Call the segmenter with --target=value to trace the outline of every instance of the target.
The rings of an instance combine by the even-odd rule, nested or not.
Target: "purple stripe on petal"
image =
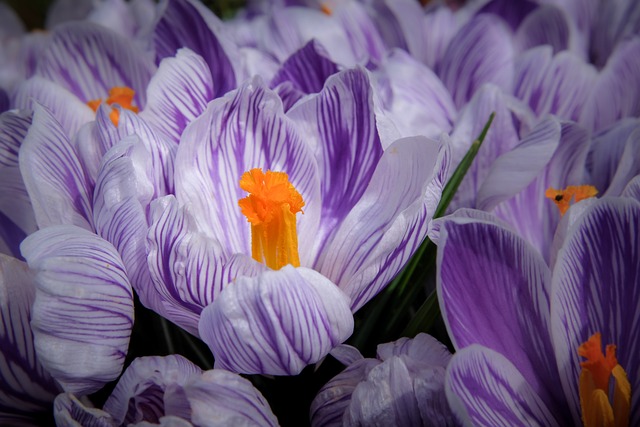
[[[437,262],[437,284],[439,301],[448,332],[456,348],[461,349],[476,343],[491,348],[511,360],[534,390],[547,404],[551,404],[554,394],[560,393],[557,387],[557,374],[549,332],[549,303],[550,270],[540,254],[515,233],[490,223],[472,222],[467,219],[456,219],[445,222],[440,238]]]
[[[319,93],[298,104],[287,113],[299,126],[305,139],[314,150],[319,167],[320,187],[322,198],[322,212],[321,229],[314,236],[314,254],[320,252],[325,244],[332,238],[336,226],[340,224],[358,201],[364,192],[382,155],[382,148],[376,128],[372,97],[373,92],[370,85],[368,76],[364,69],[357,68],[339,73],[329,78],[323,90]]]
[[[108,413],[97,408],[91,407],[80,401],[77,397],[70,393],[63,393],[56,397],[54,405],[54,414],[57,427],[115,427],[118,425]]]
[[[20,149],[19,161],[23,179],[31,200],[37,223],[40,228],[52,225],[65,224],[73,224],[90,230],[93,228],[91,203],[92,192],[79,160],[67,136],[61,126],[48,109],[40,105],[35,105],[32,123]]]
[[[504,22],[494,15],[478,15],[460,29],[458,33],[451,41],[437,71],[445,86],[451,93],[456,106],[460,108],[470,100],[478,89],[485,83],[493,83],[509,94],[511,90],[513,75],[513,64],[514,50],[511,32]]]
[[[515,35],[516,43],[520,50],[525,51],[535,46],[544,45],[550,45],[555,53],[566,49],[570,47],[571,39],[571,25],[568,20],[569,16],[556,6],[550,5],[544,5],[539,7],[534,11],[526,16],[522,23],[517,30]]]
[[[133,320],[133,294],[121,258],[113,246],[93,233],[77,227],[65,225],[48,227],[29,236],[20,247],[31,269],[36,272],[36,297],[32,310],[32,325],[37,355],[41,362],[62,385],[65,390],[79,394],[87,394],[97,390],[120,374],[127,351]]]
[[[526,17],[530,16],[533,11],[538,7],[534,2],[527,0],[519,0],[517,3],[510,0],[491,0],[476,13],[482,14],[491,14],[496,15],[503,19],[514,31],[518,28]]]
[[[447,370],[445,383],[447,398],[453,410],[468,420],[469,425],[500,427],[548,427],[565,425],[568,420],[555,418],[553,411],[546,405],[536,389],[529,384],[526,379],[510,361],[501,354],[485,347],[474,345],[456,352]]]
[[[87,22],[73,22],[58,27],[54,32],[52,38],[38,64],[37,74],[57,83],[76,95],[83,102],[106,98],[111,88],[117,86],[126,86],[135,90],[134,104],[142,109],[146,102],[146,87],[156,66],[147,59],[146,55],[124,37],[99,25]]]
[[[0,420],[6,415],[34,418],[49,410],[59,389],[54,380],[38,361],[34,347],[33,334],[29,323],[32,317],[31,306],[35,298],[35,289],[33,273],[28,269],[25,263],[10,257],[0,254],[0,347],[2,351],[0,355]]]
[[[148,100],[145,109],[141,115],[145,120],[177,144],[184,128],[204,111],[208,102],[214,98],[214,84],[209,67],[202,57],[188,49],[184,48],[179,50],[174,58],[166,58],[162,60],[157,72],[151,80],[147,92]]]
[[[553,273],[552,316],[551,320],[553,339],[562,386],[569,400],[569,406],[576,422],[579,418],[578,380],[581,369],[577,348],[596,332],[601,332],[603,345],[612,344],[617,346],[616,356],[619,364],[627,371],[632,390],[640,390],[640,343],[637,338],[640,334],[640,243],[638,239],[638,225],[640,221],[640,203],[632,199],[618,198],[603,198],[589,206],[581,217],[570,229],[558,256]],[[632,393],[630,425],[636,425],[640,420],[639,402],[640,395]]]
[[[180,48],[186,47],[202,57],[211,70],[212,80],[215,84],[215,98],[220,96],[236,87],[236,81],[234,69],[228,53],[231,47],[226,45],[228,43],[222,36],[221,22],[212,12],[199,2],[188,0],[167,0],[164,4],[166,5],[161,17],[155,28],[154,38],[157,60],[167,57],[173,57]]]
[[[627,197],[633,198],[640,202],[640,174],[632,179],[623,191],[622,196]]]
[[[307,365],[317,362],[352,334],[353,318],[349,309],[349,298],[326,278],[310,269],[287,266],[277,271],[268,271],[254,278],[239,277],[220,294],[214,303],[203,310],[199,326],[200,335],[213,352],[217,367],[243,373],[261,373],[275,375],[296,375]]]

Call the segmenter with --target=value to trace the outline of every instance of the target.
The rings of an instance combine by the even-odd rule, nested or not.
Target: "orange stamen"
[[[138,113],[139,111],[138,107],[133,105],[132,104],[135,93],[133,89],[126,87],[112,87],[109,92],[109,96],[105,101],[108,105],[117,104],[122,108]],[[119,112],[117,109],[113,108],[110,114],[110,119],[117,128],[119,119]],[[99,106],[102,102],[102,99],[97,99],[88,101],[87,104],[95,113]]]
[[[334,13],[333,12],[330,6],[326,3],[321,3],[320,6],[321,11],[326,15],[330,16]]]
[[[255,260],[263,262],[272,269],[279,269],[288,264],[295,266],[300,266],[298,250],[296,223],[296,213],[302,212],[302,208],[305,204],[300,194],[290,182],[286,173],[269,171],[265,173],[259,168],[255,168],[243,174],[240,180],[240,187],[250,194],[238,202],[242,212],[251,224],[252,244],[252,255]]]
[[[580,186],[569,186],[562,190],[557,190],[551,187],[545,191],[546,198],[551,199],[558,207],[561,215],[564,215],[571,205],[572,201],[576,203],[588,198],[595,197],[598,193],[597,189],[594,186],[586,185]]]
[[[578,348],[578,354],[587,359],[581,363],[582,369],[579,380],[579,391],[583,423],[585,427],[600,427],[604,426],[619,427],[627,427],[629,421],[631,388],[623,368],[619,365],[615,355],[616,345],[607,345],[605,354],[602,353],[601,334],[596,332]],[[609,399],[609,384],[613,376],[614,382],[613,400]]]

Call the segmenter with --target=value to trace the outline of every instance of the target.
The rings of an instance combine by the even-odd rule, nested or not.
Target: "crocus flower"
[[[245,379],[236,374],[222,370],[203,371],[183,357],[176,355],[163,357],[146,357],[135,359],[122,375],[102,409],[92,407],[71,393],[60,394],[55,401],[54,415],[58,426],[106,426],[150,426],[154,425],[196,427],[229,425],[274,426],[279,425],[264,397]]]
[[[445,220],[439,241],[437,282],[439,299],[445,323],[457,351],[450,362],[445,383],[448,399],[454,409],[463,414],[467,424],[496,426],[533,425],[636,425],[640,420],[637,389],[640,385],[638,354],[640,332],[638,328],[640,268],[637,226],[640,220],[640,204],[632,198],[605,198],[583,201],[570,208],[558,228],[551,265],[547,264],[538,253],[515,232],[489,217],[483,219],[455,218]]]
[[[216,366],[247,373],[292,374],[317,361],[350,335],[353,321],[351,314],[382,289],[399,270],[422,239],[438,201],[448,163],[445,146],[422,137],[404,138],[383,149],[376,130],[368,76],[362,69],[344,71],[330,77],[322,91],[297,103],[285,116],[280,99],[257,79],[243,84],[241,88],[209,104],[208,109],[183,132],[175,162],[175,194],[152,202],[148,260],[156,294],[154,310],[199,336],[209,345],[216,359]]]
[[[311,421],[313,426],[392,425],[430,425],[447,426],[458,425],[447,403],[444,388],[445,369],[451,357],[445,346],[427,334],[420,334],[413,339],[402,338],[394,342],[378,345],[376,359],[364,358],[356,349],[343,346],[337,348],[331,353],[347,365],[346,369],[332,379],[322,387],[311,406]]]

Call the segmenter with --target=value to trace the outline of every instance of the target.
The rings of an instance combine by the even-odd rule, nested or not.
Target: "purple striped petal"
[[[155,69],[154,64],[148,60],[146,56],[124,37],[99,25],[86,22],[74,22],[60,26],[54,31],[51,41],[39,60],[37,74],[59,84],[74,94],[83,102],[107,98],[110,88],[118,86],[127,86],[135,91],[133,104],[143,109],[146,102],[146,88]]]
[[[595,10],[590,23],[592,24],[590,44],[590,60],[599,67],[604,66],[608,58],[615,50],[616,46],[625,40],[638,35],[640,26],[640,4],[636,2],[608,2],[601,4],[597,2],[591,2],[591,7]]]
[[[549,114],[556,114],[562,118],[577,121],[583,109],[597,78],[597,72],[595,68],[571,52],[562,52],[552,57],[551,47],[545,46],[531,49],[518,57],[515,63],[515,83],[514,92],[515,96],[527,103],[539,117]]]
[[[106,402],[103,409],[111,415],[118,425],[127,425],[141,421],[158,422],[159,418],[165,415],[165,403],[164,396],[167,389],[173,385],[184,385],[192,378],[201,374],[202,370],[185,358],[179,355],[171,355],[164,357],[142,357],[134,360],[121,377],[111,395]]]
[[[121,255],[132,284],[145,305],[153,308],[150,285],[151,281],[147,265],[146,241],[148,226],[146,215],[153,193],[151,178],[149,153],[143,147],[138,137],[134,135],[126,138],[105,154],[97,180],[94,195],[94,221],[97,233],[106,240],[114,245]]]
[[[422,27],[426,46],[422,55],[422,62],[433,70],[437,70],[450,42],[464,22],[459,15],[454,13],[451,8],[442,6],[433,9],[424,14]]]
[[[31,203],[20,172],[18,154],[21,145],[31,124],[31,114],[23,113],[7,112],[0,115],[0,212],[10,222],[15,225],[16,231],[29,234],[35,231],[37,227]]]
[[[437,262],[437,284],[439,301],[447,329],[456,349],[461,349],[474,344],[480,344],[498,352],[511,361],[535,391],[549,404],[551,396],[559,391],[556,384],[557,374],[549,332],[549,301],[550,271],[540,254],[515,233],[491,223],[481,222],[472,222],[467,219],[454,219],[445,223],[440,238]]]
[[[505,94],[497,87],[493,85],[484,85],[461,112],[457,120],[451,136],[452,156],[452,164],[458,165],[470,147],[475,138],[479,135],[492,112],[496,113],[495,118],[487,134],[482,147],[463,180],[449,209],[453,211],[456,207],[475,207],[478,189],[488,174],[490,169],[497,158],[513,149],[520,142],[520,135],[529,133],[534,117],[528,107],[517,100]]]
[[[626,117],[636,117],[640,115],[640,100],[636,95],[640,90],[640,37],[636,37],[619,44],[607,62],[590,93],[589,97],[580,117],[580,123],[591,130],[598,131],[607,128],[619,120]]]
[[[19,160],[21,173],[33,207],[37,223],[40,228],[61,224],[73,224],[90,230],[93,228],[91,203],[92,192],[79,160],[67,136],[59,123],[47,108],[36,103],[31,126],[21,146]]]
[[[427,226],[437,206],[448,171],[449,161],[448,150],[441,144],[422,137],[400,139],[385,151],[363,195],[337,229],[332,240],[322,253],[316,268],[338,285],[350,296],[352,310],[356,311],[382,289],[404,265],[426,236]]]
[[[82,402],[75,396],[71,393],[64,393],[57,396],[54,403],[54,413],[56,426],[61,427],[116,427],[117,425],[110,414],[97,408],[87,406],[87,402]]]
[[[74,226],[54,226],[38,231],[27,238],[20,247],[31,269],[36,272],[36,297],[32,311],[32,324],[37,355],[41,362],[62,385],[65,391],[81,394],[92,393],[119,376],[126,355],[133,322],[133,294],[120,256],[112,245],[92,233]]]
[[[175,57],[168,57],[162,60],[157,72],[151,80],[147,92],[148,98],[146,108],[140,115],[145,121],[155,127],[167,137],[177,144],[184,128],[204,111],[208,102],[214,98],[214,84],[209,67],[202,57],[188,49],[179,49]]]
[[[35,351],[32,331],[29,323],[31,319],[31,307],[35,297],[35,288],[33,274],[24,263],[16,259],[0,254],[0,340],[2,351],[0,355],[0,421],[3,425],[11,419],[18,425],[22,425],[17,421],[22,419],[25,424],[30,420],[35,423],[35,419],[50,410],[53,401],[58,391],[58,387],[53,379],[38,361]]]
[[[176,156],[176,197],[181,204],[190,204],[199,229],[209,236],[218,240],[227,254],[239,253],[250,255],[250,226],[238,207],[238,200],[246,196],[246,192],[239,188],[240,175],[253,168],[286,172],[290,181],[301,194],[305,202],[305,214],[298,216],[299,249],[302,265],[308,264],[320,214],[319,183],[317,168],[311,151],[298,134],[292,122],[284,115],[280,99],[257,79],[245,83],[242,87],[224,97],[213,101],[204,113],[185,130]]]
[[[359,360],[363,359],[363,357],[359,350],[355,347],[346,344],[342,344],[334,348],[329,354],[344,365],[347,366]]]
[[[334,234],[336,225],[340,224],[359,200],[367,187],[382,154],[382,147],[376,129],[372,98],[372,92],[366,72],[361,67],[339,73],[329,78],[323,90],[318,94],[298,104],[287,113],[299,126],[305,139],[314,150],[319,167],[320,181],[320,189],[322,197],[322,218],[320,230],[314,234],[314,253],[318,254]]]
[[[178,50],[186,47],[202,57],[209,67],[213,82],[215,82],[214,97],[218,97],[235,88],[236,84],[236,78],[230,54],[235,48],[224,38],[220,20],[200,2],[191,0],[168,0],[162,4],[164,8],[155,29],[154,38],[156,55],[158,62],[163,58],[175,56]]]
[[[418,362],[433,367],[435,366],[446,367],[451,358],[451,354],[444,344],[426,333],[421,333],[412,339],[404,337],[390,343],[379,344],[376,352],[377,358],[384,361],[394,356],[405,356]]]
[[[627,197],[634,198],[640,202],[640,174],[639,176],[634,177],[625,188],[622,194],[623,197]]]
[[[43,105],[49,109],[53,115],[59,122],[67,135],[71,136],[75,135],[82,125],[93,120],[95,116],[93,112],[89,106],[75,95],[63,87],[57,84],[38,76],[35,76],[21,84],[18,88],[13,98],[14,108],[34,110],[34,102]]]
[[[201,376],[192,378],[187,384],[169,389],[164,397],[167,407],[166,415],[180,415],[198,426],[246,425],[267,426],[277,426],[279,422],[271,410],[267,401],[253,385],[246,379],[237,374],[218,369],[203,372]],[[172,400],[179,400],[185,399],[189,402],[188,410],[183,415],[172,409]]]
[[[451,93],[456,106],[460,108],[470,100],[478,89],[485,83],[493,83],[506,92],[510,93],[514,74],[513,65],[514,49],[512,39],[512,33],[502,20],[492,15],[478,15],[460,29],[458,33],[451,41],[437,71],[445,86]]]
[[[546,260],[550,260],[551,243],[560,218],[559,209],[544,195],[548,188],[564,188],[570,185],[580,185],[585,183],[585,162],[590,143],[589,133],[580,126],[572,122],[562,122],[560,135],[545,140],[531,138],[542,129],[539,125],[517,148],[497,159],[479,194],[489,195],[492,186],[516,188],[520,178],[528,179],[533,175],[537,176],[521,191],[512,191],[513,196],[498,204],[494,211],[497,217],[505,221],[540,252]],[[494,196],[488,196],[487,203],[491,204],[490,199],[499,193],[494,191]],[[547,153],[540,152],[547,149]],[[480,206],[485,206],[481,201]]]
[[[354,59],[358,63],[364,64],[368,62],[379,62],[384,56],[386,51],[386,47],[372,19],[367,13],[364,6],[357,2],[336,2],[332,14],[339,22],[346,34],[346,40],[353,54]],[[332,52],[335,46],[328,46]]]
[[[493,214],[488,212],[467,208],[460,208],[451,214],[432,220],[428,233],[429,239],[437,246],[439,246],[441,232],[446,221],[456,218],[462,219],[466,218],[474,222],[476,221],[494,223],[505,229],[511,229],[511,226],[498,218]]]
[[[457,351],[447,369],[445,384],[448,401],[454,411],[467,421],[465,425],[473,425],[499,427],[528,427],[532,426],[547,427],[566,425],[567,420],[557,420],[552,410],[546,405],[536,389],[529,384],[527,380],[510,361],[498,352],[478,345],[474,345]]]
[[[102,104],[96,117],[97,131],[102,142],[102,146],[105,152],[114,146],[124,138],[136,134],[150,155],[152,170],[152,180],[154,188],[154,198],[173,193],[174,185],[174,160],[177,147],[175,142],[158,133],[138,115],[131,111],[120,108],[118,126],[114,126],[109,117],[112,108]]]
[[[550,45],[554,53],[570,48],[572,43],[572,28],[568,16],[559,8],[553,5],[542,5],[527,15],[518,28],[515,35],[515,44],[523,52],[536,46],[545,45]]]
[[[353,318],[350,310],[348,297],[324,276],[310,269],[286,266],[277,271],[268,271],[254,278],[239,277],[222,292],[214,302],[203,310],[199,326],[200,335],[213,352],[217,367],[243,373],[259,373],[275,375],[296,375],[308,364],[315,363],[328,354],[330,350],[350,336],[353,330]]]
[[[534,2],[527,0],[522,0],[516,3],[509,0],[492,0],[487,2],[483,7],[478,10],[477,14],[490,14],[499,16],[501,18],[514,30],[518,28],[526,17],[530,15],[535,10],[537,6]]]
[[[403,51],[396,50],[386,60],[374,73],[379,94],[383,102],[382,106],[391,117],[402,136],[424,135],[430,137],[438,137],[443,133],[450,133],[457,112],[450,94],[436,75],[429,68],[418,62]]]
[[[162,304],[154,308],[157,312],[181,326],[198,337],[198,323],[202,309],[212,303],[225,286],[240,276],[255,276],[268,268],[245,255],[226,256],[223,249],[217,241],[204,235],[198,231],[194,218],[187,208],[180,207],[173,196],[168,196],[154,202],[151,207],[152,222],[148,234],[148,264],[155,289]]]
[[[290,82],[292,86],[304,94],[316,93],[321,91],[328,77],[338,72],[338,68],[336,64],[329,59],[328,55],[323,46],[314,39],[309,42],[293,54],[285,61],[280,69],[270,82],[272,88],[285,82]]]
[[[575,420],[579,420],[578,381],[581,369],[577,348],[593,334],[600,331],[603,345],[613,344],[617,346],[616,356],[620,365],[627,371],[632,390],[639,390],[640,343],[637,339],[640,333],[640,243],[638,239],[637,227],[640,222],[640,203],[632,199],[618,198],[606,198],[593,203],[569,231],[553,271],[552,315],[551,322],[558,366],[561,366],[560,379]],[[630,426],[640,422],[639,397],[635,392],[632,396]]]
[[[613,126],[594,136],[590,151],[588,168],[591,176],[592,183],[600,193],[612,196],[618,196],[633,176],[639,173],[638,169],[638,150],[640,146],[640,119],[627,118],[619,121]]]

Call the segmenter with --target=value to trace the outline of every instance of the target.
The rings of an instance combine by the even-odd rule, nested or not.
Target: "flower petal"
[[[634,177],[625,188],[622,195],[623,197],[627,197],[634,198],[640,202],[640,174],[639,176]]]
[[[640,377],[636,374],[640,363],[640,343],[637,338],[640,332],[640,244],[637,238],[637,226],[640,222],[640,202],[627,198],[605,198],[591,204],[568,232],[553,271],[551,319],[553,340],[562,384],[575,420],[579,420],[578,380],[581,368],[577,348],[596,332],[601,332],[603,344],[615,344],[617,348],[616,356],[620,365],[628,372],[632,390],[640,389]],[[640,413],[633,410],[630,426],[640,421]],[[631,408],[637,408],[640,396],[632,394]]]
[[[79,394],[86,394],[97,390],[120,374],[127,351],[133,320],[133,294],[120,257],[112,245],[90,232],[74,226],[53,226],[39,231],[29,236],[20,247],[30,267],[36,272],[36,297],[32,310],[32,325],[37,355],[41,362],[62,385],[65,390]]]
[[[201,369],[182,356],[178,355],[171,355],[163,357],[156,356],[136,358],[126,370],[118,382],[111,395],[105,403],[103,409],[111,415],[118,425],[127,425],[145,420],[155,422],[165,414],[165,405],[164,396],[166,389],[172,385],[183,385],[191,378],[202,373]]]
[[[97,408],[88,406],[71,393],[62,393],[56,397],[54,404],[54,414],[57,427],[114,427],[117,425],[110,414]]]
[[[146,56],[124,37],[101,26],[84,21],[68,23],[57,27],[49,44],[39,59],[37,74],[57,83],[76,95],[83,102],[107,97],[110,89],[117,86],[127,86],[135,91],[134,104],[143,109],[146,102],[145,90],[156,66],[148,60]]]
[[[195,219],[186,207],[180,207],[173,196],[167,196],[154,202],[151,207],[152,220],[148,235],[148,263],[155,290],[159,295],[161,304],[153,309],[198,337],[198,323],[202,309],[212,303],[225,286],[239,276],[255,276],[268,268],[245,255],[226,256],[218,241],[200,233],[195,224]]]
[[[550,45],[554,53],[564,50],[569,48],[572,41],[571,25],[568,19],[570,18],[561,9],[553,5],[541,5],[526,16],[517,30],[515,36],[516,40],[515,42],[519,49],[523,52],[533,47],[543,45]]]
[[[70,136],[75,135],[82,125],[93,120],[95,116],[93,112],[89,106],[75,95],[60,85],[38,76],[34,76],[20,85],[17,89],[13,99],[15,108],[22,109],[34,109],[34,103],[36,102],[48,108],[61,125],[66,134]]]
[[[550,271],[540,254],[514,232],[489,222],[475,222],[468,219],[453,219],[444,223],[439,242],[437,261],[437,284],[438,296],[445,324],[456,349],[461,349],[477,343],[497,351],[511,361],[535,391],[549,404],[554,393],[558,393],[556,385],[557,375],[549,333],[549,299]]]
[[[322,199],[322,218],[319,231],[314,234],[314,253],[319,254],[331,237],[336,225],[341,223],[361,197],[367,187],[382,154],[382,147],[376,130],[372,99],[372,91],[367,74],[363,69],[357,68],[339,73],[329,78],[323,90],[319,93],[298,104],[287,113],[299,126],[305,139],[312,148],[319,166],[320,184]]]
[[[199,326],[200,335],[213,352],[218,367],[244,373],[260,373],[276,375],[296,375],[307,365],[317,362],[333,348],[350,336],[353,330],[353,318],[349,309],[347,296],[325,277],[310,269],[286,266],[277,271],[268,271],[254,278],[239,277],[224,290],[212,304],[203,310]]]
[[[232,61],[229,56],[232,48],[228,41],[224,39],[220,21],[212,12],[199,2],[190,0],[168,0],[163,3],[164,10],[155,28],[154,38],[157,60],[175,56],[178,50],[186,47],[202,57],[210,69],[212,80],[215,84],[214,88],[214,97],[218,97],[235,88],[236,84],[236,79]]]
[[[16,259],[0,254],[0,341],[2,345],[0,356],[0,420],[9,417],[31,419],[35,422],[36,418],[50,411],[52,403],[58,391],[58,386],[36,357],[31,327],[29,323],[31,319],[31,306],[35,297],[35,289],[33,273],[28,270],[26,264]]]
[[[265,88],[259,79],[246,82],[240,89],[211,102],[206,111],[187,128],[183,134],[176,157],[176,197],[181,204],[190,204],[199,229],[209,236],[217,239],[228,254],[237,253],[250,254],[250,227],[238,206],[238,201],[247,195],[239,186],[239,179],[244,172],[254,168],[286,172],[290,181],[301,194],[305,202],[305,214],[298,216],[299,249],[302,264],[308,263],[310,252],[305,246],[314,242],[320,210],[319,183],[316,165],[311,152],[298,134],[292,122],[283,114],[281,102],[275,93]]]
[[[589,97],[580,117],[579,122],[588,129],[596,131],[604,129],[612,125],[617,121],[626,117],[637,117],[640,113],[640,99],[634,95],[640,91],[640,81],[637,77],[640,73],[640,37],[636,37],[619,44],[607,62],[590,93]]]
[[[88,229],[93,229],[91,207],[92,191],[76,154],[60,124],[45,107],[35,104],[32,123],[20,149],[19,163],[24,183],[30,197],[37,223],[40,228],[61,224],[72,224]]]
[[[145,121],[154,126],[167,137],[177,144],[184,128],[204,111],[208,102],[214,98],[214,82],[208,65],[201,56],[186,48],[178,49],[176,56],[163,59],[156,73],[151,80],[147,92],[147,104],[141,116]]]
[[[386,343],[378,345],[377,350],[377,357],[381,360],[386,360],[394,356],[405,356],[430,366],[435,366],[446,367],[451,358],[451,354],[444,344],[426,333],[421,333],[412,339],[404,337],[390,343]]]
[[[422,137],[412,137],[399,140],[385,151],[363,195],[336,230],[333,239],[324,250],[315,268],[340,286],[351,297],[351,308],[355,311],[380,291],[404,265],[426,236],[427,225],[436,209],[448,169],[448,152],[441,144]]]
[[[447,397],[453,410],[461,415],[466,411],[465,417],[474,425],[502,427],[522,426],[532,426],[547,427],[565,425],[566,420],[555,420],[553,410],[548,407],[535,389],[509,360],[500,353],[478,345],[473,345],[456,352],[447,370],[445,384]]]
[[[527,0],[520,1],[519,3],[514,3],[508,0],[489,0],[483,7],[478,10],[477,14],[491,14],[501,17],[514,31],[522,24],[523,20],[535,10],[537,6],[534,2]]]
[[[219,369],[215,369],[204,372],[199,377],[194,377],[185,385],[168,390],[165,399],[167,403],[167,415],[179,415],[171,409],[172,398],[187,398],[189,405],[189,412],[181,415],[186,419],[190,419],[193,424],[198,426],[209,427],[224,425],[240,425],[277,426],[279,422],[271,410],[267,401],[253,385],[246,379],[237,374]]]
[[[491,15],[478,15],[461,28],[458,33],[451,41],[437,71],[445,86],[451,94],[456,106],[460,108],[469,101],[477,90],[485,83],[493,83],[506,92],[510,93],[513,77],[513,64],[514,50],[511,32],[504,22],[495,16]]]

